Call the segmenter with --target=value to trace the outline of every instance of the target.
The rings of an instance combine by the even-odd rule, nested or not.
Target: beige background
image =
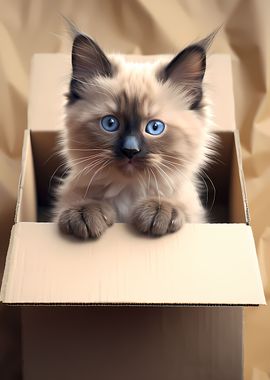
[[[258,250],[258,254],[267,301],[270,297],[270,197],[270,108],[269,97],[270,61],[269,27],[270,19],[270,1],[266,0],[188,0],[184,1],[168,0],[94,0],[82,1],[0,0],[0,232],[0,276],[3,269],[10,228],[13,220],[19,171],[23,131],[27,125],[27,103],[31,54],[38,52],[67,52],[71,46],[60,13],[74,20],[81,29],[96,38],[103,47],[109,51],[150,54],[175,52],[189,42],[206,35],[220,24],[224,26],[212,48],[213,52],[228,52],[232,55],[235,92],[237,125],[240,130],[253,230]],[[270,307],[261,307],[257,309],[249,309],[245,311],[245,380],[270,380]],[[19,309],[0,306],[0,370],[2,379],[20,379],[20,344]]]

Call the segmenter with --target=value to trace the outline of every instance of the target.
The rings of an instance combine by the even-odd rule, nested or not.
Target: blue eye
[[[165,124],[162,121],[158,120],[152,120],[147,123],[145,131],[150,134],[153,135],[159,135],[163,132],[165,128]]]
[[[119,129],[119,124],[120,124],[117,118],[111,115],[106,115],[108,116],[104,116],[101,120],[101,125],[103,129],[109,132],[114,132]]]

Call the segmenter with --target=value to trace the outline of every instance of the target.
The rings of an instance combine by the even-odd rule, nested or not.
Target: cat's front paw
[[[96,201],[92,201],[83,205],[72,207],[62,211],[60,215],[58,220],[58,224],[59,228],[62,233],[67,234],[73,235],[78,238],[83,240],[100,237],[105,230],[114,223],[116,217],[114,209],[108,204]]]
[[[148,200],[145,200],[136,205],[132,218],[132,222],[135,227],[138,231],[143,233],[148,234],[155,236],[161,236],[167,233],[171,233],[176,231],[180,229],[184,222],[184,215],[178,207],[173,206],[170,202],[162,200],[161,199],[160,203],[158,199],[152,199]]]

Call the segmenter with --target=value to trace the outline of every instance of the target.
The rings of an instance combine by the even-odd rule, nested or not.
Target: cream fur
[[[198,111],[192,111],[188,109],[188,95],[185,91],[184,87],[180,88],[169,82],[161,83],[156,78],[156,74],[165,63],[159,60],[153,63],[129,63],[120,55],[114,55],[111,60],[117,70],[115,75],[111,78],[100,77],[82,84],[84,88],[85,98],[66,108],[66,128],[62,135],[61,149],[70,169],[70,173],[57,190],[54,218],[57,222],[62,211],[91,199],[106,201],[114,207],[117,213],[117,221],[126,222],[130,220],[132,211],[138,201],[153,197],[169,200],[180,207],[185,216],[186,222],[204,222],[206,215],[199,199],[197,181],[197,173],[211,158],[214,140],[211,134],[212,122],[211,107],[204,93],[203,108]],[[87,149],[98,149],[97,145],[87,145],[85,137],[85,129],[89,135],[89,141],[103,139],[101,129],[97,120],[107,114],[116,114],[117,110],[117,97],[124,90],[128,97],[134,96],[138,97],[142,116],[142,133],[148,120],[157,118],[166,122],[166,129],[165,134],[172,134],[173,139],[164,141],[166,154],[175,156],[175,159],[167,157],[169,164],[164,157],[156,153],[150,157],[148,170],[134,170],[126,176],[113,161],[102,170],[102,161],[88,170],[84,169],[89,162],[78,163],[80,158],[87,156]],[[154,144],[154,139],[162,140],[158,137],[144,136],[149,142]],[[110,142],[104,139],[104,144],[109,147]],[[109,148],[104,153],[110,157]],[[115,136],[106,136],[107,140]],[[158,169],[150,166],[157,165]]]

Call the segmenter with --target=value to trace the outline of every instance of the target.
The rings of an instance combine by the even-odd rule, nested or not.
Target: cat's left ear
[[[168,80],[177,86],[181,86],[185,92],[190,109],[196,110],[200,108],[201,101],[203,96],[202,82],[204,77],[206,66],[206,53],[212,42],[217,32],[216,30],[204,39],[187,47],[175,56],[163,70],[159,74],[159,79],[164,82]]]

